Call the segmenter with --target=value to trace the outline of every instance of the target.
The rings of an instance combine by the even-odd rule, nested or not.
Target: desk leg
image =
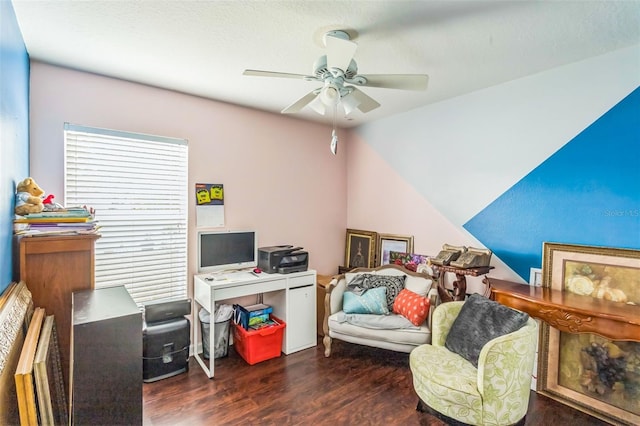
[[[207,367],[204,357],[204,346],[202,353],[198,353],[198,346],[201,334],[201,326],[199,316],[199,309],[202,307],[194,299],[193,306],[194,332],[192,342],[193,340],[193,356],[206,374],[208,378],[213,378],[214,374],[214,360],[213,358],[214,354],[213,350],[215,338],[214,333],[214,326],[213,315],[211,315],[210,320],[209,347],[209,367]]]

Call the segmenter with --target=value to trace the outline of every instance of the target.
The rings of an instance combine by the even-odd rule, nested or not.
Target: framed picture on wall
[[[346,268],[350,268],[365,267],[370,268],[374,267],[376,248],[376,240],[377,236],[376,232],[363,230],[347,229],[346,234],[345,265]]]
[[[378,234],[377,239],[377,246],[376,267],[390,263],[390,252],[413,253],[413,236],[386,234]]]

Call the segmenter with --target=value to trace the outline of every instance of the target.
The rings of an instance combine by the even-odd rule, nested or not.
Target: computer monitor
[[[257,235],[256,231],[244,231],[228,230],[224,231],[198,231],[198,273],[217,272],[232,270],[237,270],[247,268],[255,268],[257,265],[257,254],[258,250]]]

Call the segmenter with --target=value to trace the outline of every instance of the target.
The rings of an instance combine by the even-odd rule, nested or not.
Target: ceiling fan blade
[[[327,66],[329,70],[334,67],[346,72],[357,48],[357,44],[349,40],[327,35],[325,39],[327,50]]]
[[[364,113],[366,113],[376,108],[380,107],[380,104],[372,98],[367,95],[363,92],[358,89],[359,88],[354,87],[351,94],[359,103],[357,108]]]
[[[281,113],[295,113],[299,112],[307,105],[314,100],[317,96],[316,90],[310,92],[281,111]]]
[[[304,75],[300,74],[288,73],[277,72],[256,70],[246,69],[242,74],[248,76],[271,77],[286,78],[298,79],[313,80],[317,80],[317,78],[313,76]]]
[[[429,78],[428,75],[420,74],[375,74],[371,75],[360,75],[368,81],[364,84],[359,84],[360,86],[384,88],[411,90],[426,90]]]

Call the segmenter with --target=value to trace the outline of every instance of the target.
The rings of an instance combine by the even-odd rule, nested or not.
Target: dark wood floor
[[[375,349],[334,341],[332,357],[324,358],[320,342],[317,347],[250,366],[230,347],[228,357],[216,360],[214,378],[209,380],[195,360],[191,358],[189,373],[143,385],[144,426],[179,425],[333,425],[427,425],[442,426],[447,424],[432,416],[416,411],[417,397],[413,390],[407,354]],[[525,425],[551,425],[576,426],[605,425],[606,423],[533,392]]]

